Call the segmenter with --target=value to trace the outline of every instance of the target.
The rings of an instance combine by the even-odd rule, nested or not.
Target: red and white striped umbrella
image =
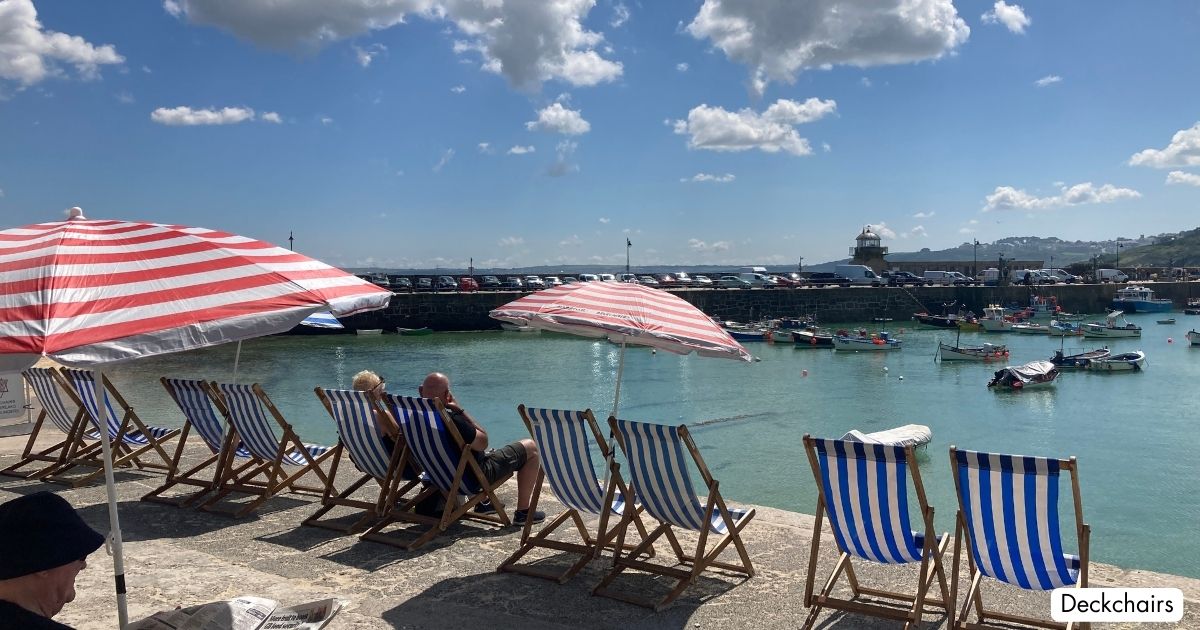
[[[737,359],[752,361],[751,355],[722,328],[701,311],[686,301],[667,292],[632,283],[588,282],[569,284],[532,293],[491,311],[489,316],[502,321],[553,331],[595,337],[607,337],[612,341],[649,346],[680,354],[696,353],[703,356]]]
[[[323,263],[262,241],[209,229],[141,222],[85,219],[79,209],[72,209],[71,220],[0,230],[0,355],[7,355],[4,364],[13,369],[33,364],[39,356],[48,356],[64,364],[83,367],[196,348],[287,331],[313,312],[328,310],[339,316],[386,307],[392,293]]]

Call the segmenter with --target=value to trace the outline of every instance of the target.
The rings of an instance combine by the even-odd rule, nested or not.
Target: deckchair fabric
[[[200,380],[165,378],[163,383],[174,392],[173,398],[191,426],[201,437],[206,446],[215,454],[219,453],[225,438],[224,424],[218,413],[214,410],[205,388],[206,383]],[[251,455],[244,445],[239,443],[233,455],[238,458],[247,458]]]
[[[971,549],[976,565],[985,576],[1029,590],[1047,590],[1075,584],[1079,576],[1080,558],[1064,553],[1058,511],[1059,460],[1055,459],[994,454],[957,450],[957,472],[965,519],[973,544]]]
[[[217,387],[226,401],[230,414],[230,418],[244,447],[254,456],[263,460],[272,461],[280,456],[281,442],[271,428],[273,422],[262,404],[252,385],[240,384],[218,383]],[[285,450],[282,455],[283,462],[296,466],[307,466],[310,460],[296,448]],[[317,458],[329,452],[333,447],[322,445],[303,443],[302,446],[311,458]]]
[[[114,409],[111,395],[106,390],[103,397],[107,413],[107,431],[110,439],[136,446],[146,446],[162,440],[171,434],[178,432],[178,429],[144,425],[148,435],[135,427],[124,426],[123,415]],[[99,429],[100,410],[96,403],[96,384],[95,373],[90,370],[63,368],[62,372],[74,387],[95,429]]]
[[[352,461],[361,471],[378,479],[388,478],[392,454],[378,432],[374,416],[375,408],[367,392],[352,390],[322,390],[330,403],[330,412],[334,420],[340,440]]]
[[[396,411],[395,415],[410,450],[434,486],[445,492],[451,492],[461,451],[447,430],[446,420],[431,399],[394,395],[387,397]],[[483,488],[476,475],[469,469],[465,472],[462,482],[456,490],[459,494],[472,495],[479,493]]]
[[[623,438],[629,463],[631,480],[648,513],[659,520],[694,531],[703,530],[705,521],[705,504],[696,497],[687,464],[690,457],[684,454],[678,427],[622,420],[617,419],[616,425]],[[715,510],[706,525],[712,533],[725,534],[728,530],[728,522]],[[730,508],[730,513],[736,521],[749,510]]]
[[[544,473],[551,490],[558,499],[569,508],[598,516],[605,507],[605,489],[602,481],[597,478],[591,455],[590,442],[588,435],[589,425],[585,411],[577,411],[525,408],[534,441],[538,445]],[[617,494],[608,508],[613,515],[621,515],[624,511],[625,497]]]
[[[55,381],[52,368],[29,368],[22,373],[30,384],[47,416],[56,427],[65,434],[70,434],[75,428],[75,420],[70,413],[58,387]],[[89,425],[83,433],[83,437],[88,440],[97,440],[100,435],[96,429]]]
[[[39,401],[41,409],[19,461],[1,470],[0,474],[23,478],[40,477],[49,474],[79,452],[78,448],[88,441],[96,440],[100,435],[82,418],[84,412],[80,405],[74,402],[73,391],[67,394],[76,410],[72,416],[53,368],[29,368],[23,372],[23,376],[33,389]],[[47,418],[63,434],[62,438],[52,445],[35,452],[34,447]],[[41,469],[24,471],[20,470],[36,462],[46,463]]]
[[[823,439],[814,439],[827,504],[826,508],[839,549],[861,558],[880,563],[897,564],[921,561],[925,534],[911,530],[908,501],[907,466],[904,447]]]

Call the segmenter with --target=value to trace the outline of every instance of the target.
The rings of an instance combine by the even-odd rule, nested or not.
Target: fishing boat
[[[834,347],[833,334],[826,330],[814,328],[792,331],[791,337],[796,347],[811,348],[830,348]]]
[[[1107,347],[1089,351],[1074,352],[1071,354],[1065,354],[1063,349],[1058,350],[1050,360],[1055,366],[1061,369],[1082,369],[1087,368],[1092,361],[1105,358],[1109,356],[1111,352]]]
[[[1090,338],[1120,338],[1141,337],[1141,328],[1132,323],[1126,322],[1122,311],[1113,310],[1108,314],[1104,323],[1092,322],[1084,325],[1084,336]]]
[[[741,342],[759,342],[766,341],[771,332],[761,328],[750,327],[743,324],[738,324],[731,322],[727,322],[724,328],[729,335],[735,340]]]
[[[912,316],[918,323],[932,327],[943,328],[957,328],[959,319],[957,315],[932,315],[926,312],[916,313]]]
[[[868,335],[866,330],[861,330],[855,335],[835,335],[833,341],[835,349],[843,351],[888,351],[901,349],[902,340],[891,339],[889,332],[882,332]]]
[[[1165,319],[1156,320],[1157,324],[1169,325],[1177,323],[1175,318],[1167,318]]]
[[[1107,372],[1138,371],[1142,371],[1145,360],[1145,353],[1139,350],[1130,352],[1122,353],[1091,361],[1087,369],[1096,371]]]
[[[1140,285],[1131,285],[1118,290],[1112,302],[1112,308],[1126,312],[1143,313],[1168,312],[1173,309],[1173,302],[1169,299],[1154,298],[1155,292],[1148,288]]]
[[[980,324],[986,332],[1010,332],[1015,322],[1012,317],[1006,314],[1004,308],[996,304],[992,304],[984,309],[984,316],[978,320]]]
[[[539,329],[528,325],[519,325],[507,322],[501,322],[501,326],[502,330],[506,331],[527,333],[538,332]]]
[[[1026,323],[1014,324],[1011,329],[1011,332],[1019,334],[1046,335],[1051,330],[1049,326],[1037,323],[1030,322]]]
[[[1184,309],[1184,314],[1189,315],[1200,315],[1200,307],[1189,307]]]
[[[1008,366],[995,372],[987,387],[999,390],[1019,390],[1042,387],[1052,384],[1061,372],[1049,361],[1035,361],[1019,366]]]
[[[358,335],[378,335],[382,334],[383,330],[381,329],[356,329],[355,332]]]
[[[1083,336],[1083,326],[1079,323],[1056,320],[1052,320],[1049,326],[1048,334],[1052,336]]]
[[[1032,295],[1029,306],[1023,308],[1009,309],[1009,315],[1015,319],[1025,321],[1047,322],[1052,319],[1060,317],[1061,309],[1058,304],[1056,296],[1042,296]]]
[[[415,328],[410,328],[398,327],[397,332],[403,336],[422,336],[432,334],[433,330],[427,327]]]
[[[1200,346],[1200,331],[1192,330],[1187,333],[1186,337],[1189,341],[1190,345],[1195,346]]]
[[[1005,359],[1009,354],[1005,345],[996,345],[985,343],[980,346],[951,345],[939,342],[939,356],[942,361],[983,361]]]

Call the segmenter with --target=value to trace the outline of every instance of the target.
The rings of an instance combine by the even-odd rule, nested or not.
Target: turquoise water
[[[913,329],[911,323],[897,322],[890,329],[905,340],[903,351],[854,354],[762,344],[747,346],[761,361],[750,364],[630,348],[626,356],[621,415],[631,419],[688,424],[726,499],[810,513],[815,509],[815,485],[800,443],[805,433],[834,438],[853,428],[870,431],[911,423],[930,425],[935,439],[921,457],[923,479],[941,530],[952,530],[955,500],[947,446],[1023,454],[1078,457],[1085,518],[1093,526],[1092,553],[1096,561],[1200,577],[1200,538],[1195,535],[1200,517],[1200,442],[1195,435],[1200,348],[1191,349],[1184,338],[1189,326],[1200,327],[1200,317],[1179,316],[1177,325],[1156,325],[1156,314],[1129,317],[1145,328],[1141,339],[1108,341],[1114,352],[1143,349],[1148,357],[1144,372],[1121,374],[1064,373],[1050,390],[996,393],[984,387],[996,364],[934,362],[938,338],[953,343],[953,332]],[[390,392],[412,393],[425,374],[434,369],[449,373],[456,397],[482,422],[497,445],[526,435],[515,409],[518,405],[593,409],[602,421],[611,409],[619,346],[560,334],[439,333],[426,337],[377,336],[271,337],[244,344],[239,381],[260,383],[306,441],[334,443],[333,425],[313,394],[313,386],[347,387],[354,372],[369,367],[384,375]],[[143,360],[109,372],[149,423],[179,424],[182,419],[156,381],[162,375],[227,379],[232,376],[233,346]],[[1000,342],[1009,344],[1012,364],[1047,358],[1059,347],[1059,338],[963,333],[963,343]],[[1099,345],[1074,337],[1066,341],[1067,348]],[[1062,514],[1071,520],[1070,494],[1063,494]]]

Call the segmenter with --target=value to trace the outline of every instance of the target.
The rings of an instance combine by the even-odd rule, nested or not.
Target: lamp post
[[[802,273],[803,269],[802,264],[803,260],[803,256],[799,256],[798,259],[798,273]]]
[[[977,239],[973,239],[973,258],[972,275],[972,279],[977,278],[978,274],[977,265],[978,256],[977,258],[977,250],[979,245],[979,241]]]
[[[626,274],[630,273],[630,255],[631,241],[627,236],[627,253],[626,270]]]
[[[1116,254],[1115,267],[1119,271],[1119,258],[1121,249],[1123,249],[1123,243],[1120,241],[1118,241],[1118,250]]]

